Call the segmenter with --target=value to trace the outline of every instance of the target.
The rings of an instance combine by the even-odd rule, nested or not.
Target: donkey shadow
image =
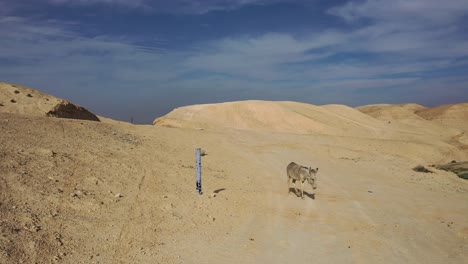
[[[308,193],[308,192],[304,190],[304,197],[306,197],[306,196],[311,199],[315,200],[315,193]],[[297,197],[301,197],[301,192],[299,188],[297,194],[294,189],[290,187],[289,190],[290,193],[294,193]]]

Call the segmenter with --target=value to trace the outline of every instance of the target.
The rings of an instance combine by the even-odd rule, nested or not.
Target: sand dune
[[[468,160],[463,131],[456,127],[446,128],[444,115],[464,116],[444,110],[434,113],[414,114],[428,109],[416,105],[363,107],[358,110],[342,105],[317,106],[292,102],[251,101],[181,107],[155,121],[155,125],[133,125],[103,118],[101,122],[46,117],[43,113],[50,108],[35,108],[24,99],[18,98],[15,112],[0,111],[0,263],[288,263],[292,261],[301,263],[468,263],[468,203],[468,181],[429,165]],[[319,168],[317,190],[306,185],[304,201],[293,193],[288,195],[285,166],[291,161]],[[203,185],[204,195],[198,195],[195,190],[194,150],[200,146],[209,154],[202,158]],[[434,172],[428,174],[413,171],[415,165],[423,165]],[[430,114],[434,120],[421,117]]]

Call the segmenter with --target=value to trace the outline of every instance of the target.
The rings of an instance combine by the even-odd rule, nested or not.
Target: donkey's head
[[[317,187],[317,180],[316,175],[318,171],[318,168],[314,169],[313,170],[310,166],[308,169],[309,177],[307,177],[307,181],[312,185],[313,189],[316,189]]]

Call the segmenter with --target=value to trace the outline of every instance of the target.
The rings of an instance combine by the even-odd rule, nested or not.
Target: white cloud
[[[329,13],[343,18],[349,21],[354,21],[363,18],[369,18],[378,21],[390,21],[413,22],[428,24],[450,24],[464,16],[468,10],[468,2],[465,0],[452,0],[448,1],[432,0],[394,0],[390,1],[384,0],[368,0],[364,1],[351,1],[342,6],[335,7],[330,9]]]
[[[431,0],[414,0],[410,1],[404,0],[387,1],[381,0],[368,0],[363,2],[351,1],[341,6],[331,8],[328,13],[342,18],[351,23],[357,22],[361,19],[366,19],[366,26],[362,26],[349,34],[349,44],[345,49],[376,53],[393,53],[402,56],[416,57],[420,59],[435,58],[455,58],[468,55],[468,40],[463,32],[464,28],[463,19],[468,11],[468,1],[462,0],[445,1]]]
[[[298,39],[287,34],[271,33],[256,37],[250,37],[228,38],[217,41],[207,46],[196,54],[190,57],[185,61],[185,65],[189,68],[198,70],[209,71],[226,74],[232,76],[254,78],[252,79],[271,80],[288,78],[287,76],[291,72],[282,72],[279,68],[286,64],[303,63],[309,63],[326,57],[334,53],[326,52],[317,53],[312,51],[316,49],[330,47],[339,43],[343,40],[343,34],[330,31],[311,36],[307,39]]]
[[[74,76],[68,81],[72,82],[77,79],[93,77],[98,78],[105,76],[123,81],[142,80],[153,80],[163,81],[174,77],[181,72],[176,66],[178,58],[178,53],[166,54],[162,49],[142,47],[123,42],[121,38],[113,38],[106,36],[100,36],[92,38],[85,38],[69,30],[59,23],[54,22],[40,23],[17,17],[5,17],[0,19],[0,31],[5,33],[0,40],[0,59],[14,61],[14,65],[1,65],[0,68],[3,75],[7,74],[19,76],[24,75],[22,79],[34,78],[34,76]],[[24,72],[31,72],[31,75],[25,75]]]

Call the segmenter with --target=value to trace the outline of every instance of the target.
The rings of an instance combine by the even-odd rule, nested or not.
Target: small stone
[[[184,217],[178,212],[173,212],[172,215],[178,219],[182,219]]]
[[[433,173],[433,172],[427,169],[423,166],[421,165],[419,165],[413,168],[413,170],[417,172],[432,173]]]
[[[112,135],[116,135],[116,131],[115,133],[113,130]]]
[[[120,193],[117,193],[115,196],[115,198],[121,198],[124,196]]]

